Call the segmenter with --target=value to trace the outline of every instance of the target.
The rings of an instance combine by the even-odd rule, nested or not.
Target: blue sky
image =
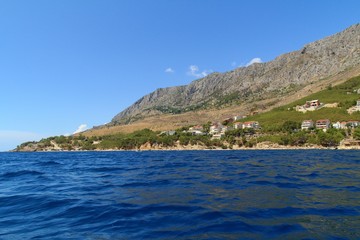
[[[331,35],[359,22],[360,1],[308,0],[295,1],[281,0],[274,1],[206,0],[106,0],[63,0],[59,1],[37,0],[1,0],[0,5],[0,79],[1,86],[0,103],[0,151],[12,149],[23,141],[36,140],[49,136],[74,133],[81,125],[83,129],[109,122],[112,117],[144,95],[158,88],[186,84],[211,72],[224,72],[240,66],[244,66],[251,61],[270,61],[280,54],[299,49],[306,43]]]

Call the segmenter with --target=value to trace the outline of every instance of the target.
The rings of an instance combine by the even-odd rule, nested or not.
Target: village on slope
[[[220,122],[210,122],[200,125],[189,126],[174,130],[158,132],[147,129],[140,130],[130,134],[121,134],[98,136],[85,136],[81,134],[66,137],[62,136],[52,137],[36,142],[29,142],[21,144],[13,151],[72,151],[95,150],[167,150],[222,149],[247,149],[251,148],[260,149],[316,148],[327,148],[360,149],[360,120],[349,120],[354,113],[354,118],[358,118],[360,110],[360,99],[346,104],[346,108],[335,103],[324,104],[319,100],[308,101],[303,98],[304,104],[291,107],[285,106],[278,110],[270,111],[270,120],[264,121],[264,113],[251,112],[248,116],[236,116],[227,118]],[[337,120],[335,116],[325,117],[334,112],[335,108],[343,109],[343,114]],[[282,120],[276,123],[274,121],[282,116]],[[313,115],[313,119],[302,120]],[[360,95],[360,91],[352,93],[353,94]],[[314,119],[315,115],[320,119]],[[333,119],[332,123],[329,118]]]
[[[241,122],[241,119],[247,118],[247,116],[236,116],[224,119],[222,123],[219,122],[213,123],[210,125],[208,130],[204,129],[204,126],[198,125],[190,127],[187,131],[185,130],[183,131],[194,135],[198,135],[200,136],[209,134],[212,136],[211,140],[219,140],[225,137],[226,132],[233,130],[242,129],[247,129],[260,130],[261,126],[258,121],[249,121]],[[330,128],[339,129],[352,129],[360,127],[360,121],[355,120],[349,121],[338,121],[331,123],[330,119],[322,119],[312,120],[311,119],[302,121],[301,126],[301,130],[307,130],[320,129],[325,132]],[[308,111],[315,111],[325,107],[332,108],[338,107],[338,103],[328,104],[324,104],[317,100],[311,100],[300,106],[299,105],[294,108],[296,111],[305,113]],[[339,144],[345,146],[360,146],[360,141],[352,139],[345,139]],[[351,107],[346,111],[350,114],[356,112],[360,112],[360,99],[356,101],[356,105]],[[171,135],[176,134],[176,131],[164,131],[160,134]],[[358,94],[360,94],[360,88],[359,90]]]

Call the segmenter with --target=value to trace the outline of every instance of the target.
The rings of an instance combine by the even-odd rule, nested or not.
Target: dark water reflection
[[[0,153],[0,239],[202,239],[360,239],[360,151],[302,151],[212,151],[120,152],[46,153]]]

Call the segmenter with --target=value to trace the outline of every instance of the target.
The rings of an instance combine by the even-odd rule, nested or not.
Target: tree
[[[211,122],[210,121],[208,122],[207,123],[203,125],[203,128],[204,132],[207,132],[207,134],[210,130]]]
[[[360,140],[360,128],[359,127],[355,129],[353,133],[353,138],[357,140]]]
[[[283,131],[290,132],[290,133],[295,131],[296,130],[300,129],[301,125],[299,122],[291,121],[288,121],[284,122],[284,123],[282,127]]]

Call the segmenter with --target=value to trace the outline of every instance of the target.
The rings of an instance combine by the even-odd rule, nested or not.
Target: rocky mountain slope
[[[175,87],[161,88],[143,97],[126,109],[115,116],[112,120],[111,125],[116,125],[135,122],[140,119],[167,114],[177,114],[189,112],[196,110],[205,110],[232,106],[237,105],[245,105],[249,103],[258,102],[262,100],[274,98],[278,100],[283,96],[288,96],[305,87],[344,72],[360,68],[360,24],[356,24],[341,32],[318,41],[305,45],[302,49],[282,55],[272,61],[265,63],[256,63],[247,67],[241,67],[229,72],[223,73],[213,73],[201,79],[194,81],[188,85]]]

